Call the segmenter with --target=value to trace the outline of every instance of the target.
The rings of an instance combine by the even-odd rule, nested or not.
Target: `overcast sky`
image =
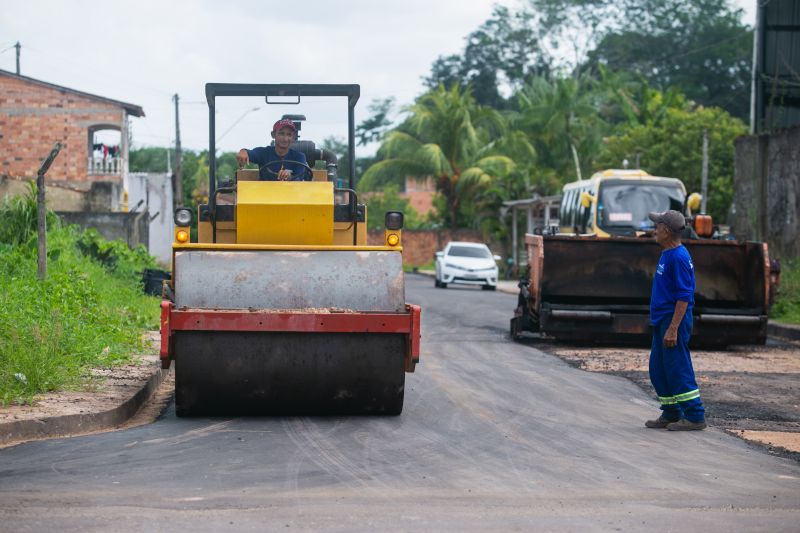
[[[357,122],[369,116],[367,107],[373,99],[394,96],[400,105],[406,105],[422,92],[422,82],[436,56],[461,52],[465,37],[489,17],[495,3],[515,7],[519,0],[413,0],[391,1],[365,0],[226,1],[144,0],[115,2],[3,0],[0,23],[0,69],[15,71],[14,42],[22,42],[21,73],[29,77],[142,106],[147,117],[131,119],[135,146],[164,146],[175,142],[173,93],[181,95],[181,137],[184,148],[202,149],[208,146],[208,110],[204,97],[205,82],[255,83],[356,83],[361,85],[361,99],[355,113]],[[346,136],[346,105],[343,99],[302,106],[267,106],[263,99],[218,99],[217,127],[218,147],[226,151],[265,144],[271,123],[283,113],[305,113],[309,120],[302,137],[319,142],[328,135]],[[756,0],[736,0],[734,4],[745,9],[745,23],[753,24]]]

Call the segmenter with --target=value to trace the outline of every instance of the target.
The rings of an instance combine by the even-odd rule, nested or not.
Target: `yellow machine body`
[[[238,170],[237,175],[237,193],[224,195],[220,203],[235,204],[234,219],[217,220],[215,240],[212,225],[208,219],[202,219],[198,210],[198,226],[197,243],[241,244],[304,245],[316,246],[323,245],[353,246],[353,230],[357,233],[357,246],[367,245],[367,224],[363,221],[356,226],[350,221],[334,221],[334,198],[333,183],[321,180],[325,172],[315,170],[315,180],[310,182],[286,181],[257,181],[257,170]],[[365,221],[367,207],[362,205]]]
[[[260,181],[245,181],[239,183],[237,187],[236,218],[236,244],[260,244],[333,245],[333,184],[328,182]]]

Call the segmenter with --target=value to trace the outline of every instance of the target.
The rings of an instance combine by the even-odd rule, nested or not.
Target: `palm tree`
[[[382,160],[368,168],[359,183],[360,189],[378,189],[388,183],[398,183],[407,176],[433,176],[437,191],[445,200],[448,227],[455,228],[459,226],[459,216],[465,203],[470,203],[495,179],[510,172],[514,166],[513,160],[497,151],[497,144],[506,131],[504,119],[496,110],[476,104],[469,87],[462,89],[457,83],[447,90],[443,85],[421,96],[408,110],[409,116],[401,126],[388,134],[377,154]]]
[[[599,149],[603,123],[599,115],[599,103],[595,95],[591,90],[591,80],[584,76],[577,78],[570,77],[552,79],[536,78],[517,93],[515,98],[517,111],[512,120],[512,124],[526,133],[535,147],[540,159],[540,165],[554,170],[562,176],[573,174],[579,178],[582,174],[581,169],[590,167],[591,161]]]

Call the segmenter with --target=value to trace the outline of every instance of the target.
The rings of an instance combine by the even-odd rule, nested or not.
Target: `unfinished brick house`
[[[0,69],[0,198],[8,194],[17,194],[27,189],[27,181],[34,179],[41,164],[57,141],[62,142],[62,149],[46,176],[48,205],[56,211],[77,211],[110,212],[125,210],[125,186],[127,182],[128,162],[129,117],[144,117],[144,112],[139,106],[87,93],[5,71]],[[118,138],[118,144],[110,146],[97,143],[98,134],[109,134]]]

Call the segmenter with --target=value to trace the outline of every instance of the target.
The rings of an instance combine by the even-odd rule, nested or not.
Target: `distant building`
[[[144,110],[139,106],[91,94],[5,71],[0,69],[0,197],[26,190],[26,181],[34,178],[42,162],[57,141],[62,142],[62,149],[47,174],[48,205],[56,211],[81,211],[104,212],[122,211],[127,208],[125,194],[127,182],[128,162],[129,117],[144,117]],[[118,144],[107,145],[96,142],[96,133],[108,130],[119,132]]]
[[[407,176],[405,180],[405,192],[401,192],[400,196],[408,199],[410,206],[422,216],[426,215],[433,210],[433,198],[436,192],[434,179],[432,177],[418,178]]]

